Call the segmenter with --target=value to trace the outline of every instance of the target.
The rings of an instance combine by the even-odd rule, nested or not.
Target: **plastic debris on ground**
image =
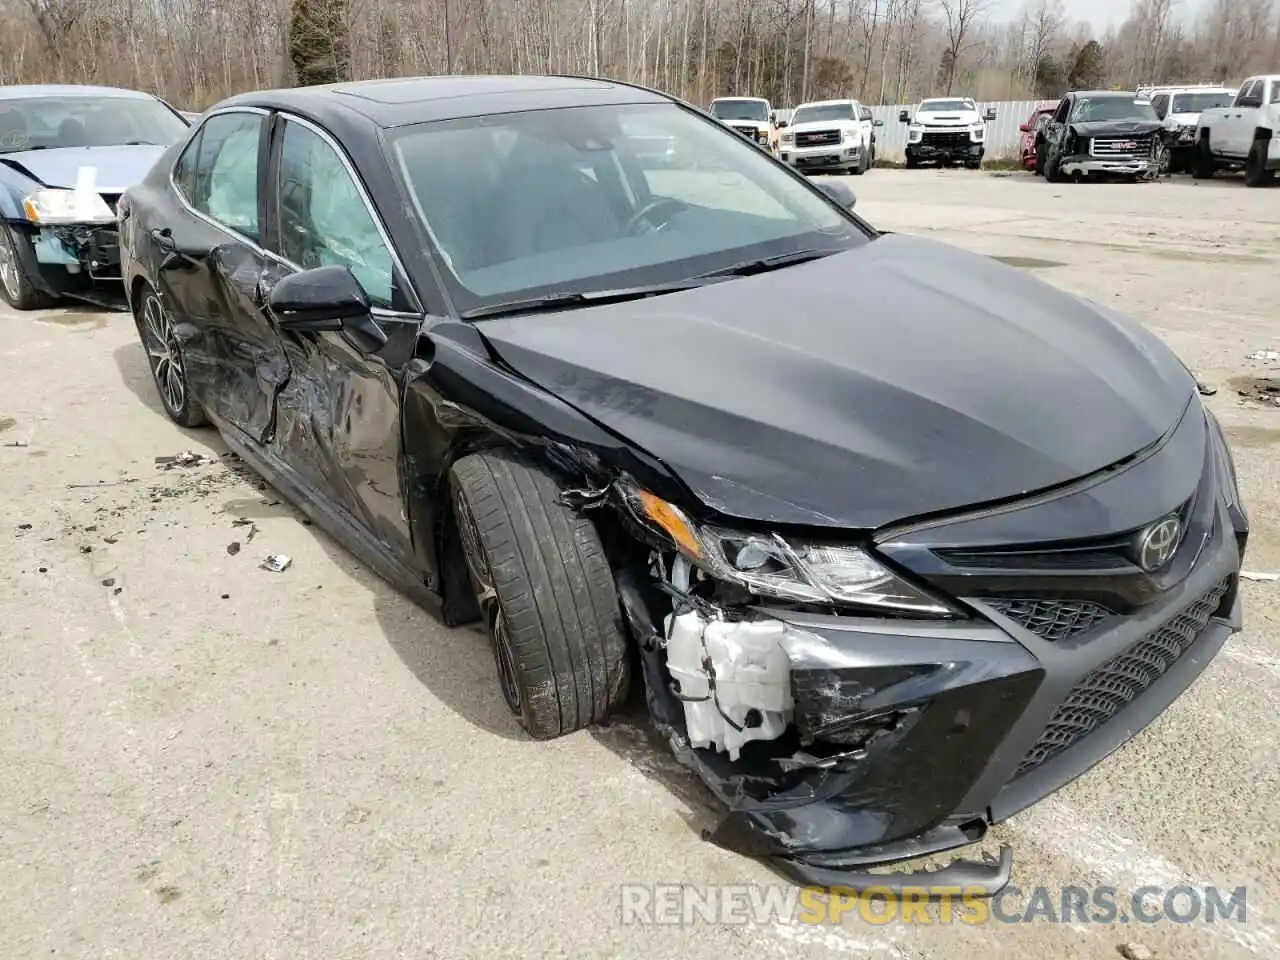
[[[1280,351],[1274,350],[1257,350],[1245,355],[1245,359],[1256,361],[1262,361],[1275,362],[1280,361]]]
[[[272,554],[267,556],[261,565],[261,568],[269,571],[278,573],[284,571],[290,567],[292,563],[292,558],[282,554]]]
[[[1241,570],[1240,577],[1247,580],[1259,582],[1273,582],[1280,581],[1280,573],[1248,571]]]
[[[170,470],[177,468],[187,468],[213,464],[218,461],[213,458],[187,450],[172,456],[161,456],[153,458],[157,469]]]

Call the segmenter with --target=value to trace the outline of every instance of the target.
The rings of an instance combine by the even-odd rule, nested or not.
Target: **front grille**
[[[834,144],[840,143],[842,133],[838,130],[830,130],[828,131],[815,131],[797,132],[795,136],[795,143],[797,147],[805,147]]]
[[[1081,741],[1141,695],[1157,680],[1173,667],[1193,644],[1230,589],[1232,580],[1228,577],[1216,585],[1188,607],[1127,650],[1086,675],[1054,712],[1047,726],[1016,770],[1014,778],[1022,776]]]
[[[1092,601],[1072,600],[1063,601],[1028,599],[988,599],[986,603],[998,612],[1028,630],[1051,642],[1062,642],[1090,629],[1115,613],[1108,608]]]
[[[952,130],[925,130],[922,134],[922,141],[925,145],[939,147],[947,147],[966,146],[971,142],[968,129]]]
[[[734,126],[733,129],[749,139],[755,140],[758,132],[756,127]]]
[[[1094,138],[1090,143],[1090,152],[1093,156],[1103,159],[1132,160],[1146,159],[1151,155],[1152,140],[1150,135],[1135,137],[1108,137]]]

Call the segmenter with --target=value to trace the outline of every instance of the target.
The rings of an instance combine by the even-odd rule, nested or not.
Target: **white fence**
[[[996,110],[996,119],[987,124],[986,137],[986,156],[990,158],[1011,157],[1016,154],[1020,137],[1019,126],[1029,118],[1035,108],[1046,101],[1005,101],[1001,102],[978,102],[980,114],[990,107]],[[899,115],[902,110],[913,112],[916,104],[874,106],[870,108],[875,119],[882,120],[884,125],[876,129],[877,155],[886,159],[903,160],[908,125],[900,122]],[[780,119],[789,119],[792,110],[777,110]]]

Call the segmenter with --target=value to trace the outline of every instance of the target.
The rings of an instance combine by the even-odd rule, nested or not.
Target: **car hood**
[[[976,113],[952,114],[942,114],[920,113],[914,119],[914,123],[931,126],[969,126],[982,122],[980,115]]]
[[[719,121],[723,124],[731,126],[753,127],[759,130],[767,130],[770,126],[769,122],[745,119],[723,119]]]
[[[1172,114],[1166,119],[1166,123],[1175,126],[1196,126],[1200,116],[1200,112],[1188,112],[1186,113],[1178,113]]]
[[[1069,481],[1121,460],[1159,439],[1175,422],[1196,388],[1184,365],[1143,327],[994,260],[922,239],[893,234],[847,252],[781,270],[640,301],[564,312],[481,321],[476,326],[508,366],[666,464],[707,507],[728,516],[775,523],[870,530],[896,520],[1014,497]]]
[[[1090,138],[1109,136],[1140,136],[1162,129],[1163,123],[1158,120],[1112,120],[1108,121],[1074,122],[1069,125],[1080,136]]]
[[[851,119],[826,120],[808,121],[788,126],[788,132],[800,132],[819,131],[858,126],[859,121]]]
[[[30,177],[49,187],[72,188],[76,186],[80,169],[90,167],[95,170],[94,189],[100,192],[119,193],[142,180],[167,147],[158,145],[122,145],[99,147],[75,147],[13,152],[0,155],[11,166],[18,166]]]

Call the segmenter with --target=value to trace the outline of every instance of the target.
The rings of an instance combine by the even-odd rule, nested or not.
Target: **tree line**
[[[1280,0],[1213,0],[1192,19],[1179,16],[1173,0],[1135,0],[1125,22],[1102,33],[1067,16],[1065,0],[1028,0],[1016,16],[1000,20],[991,15],[992,0],[362,0],[113,0],[0,0],[7,28],[0,36],[0,83],[98,83],[149,90],[184,109],[200,109],[241,90],[362,78],[447,73],[565,73],[613,77],[659,88],[702,105],[719,95],[765,96],[780,107],[820,98],[853,96],[867,103],[911,103],[925,96],[955,93],[987,100],[1053,99],[1072,87],[1132,88],[1143,82],[1238,81],[1250,73],[1280,71]]]

